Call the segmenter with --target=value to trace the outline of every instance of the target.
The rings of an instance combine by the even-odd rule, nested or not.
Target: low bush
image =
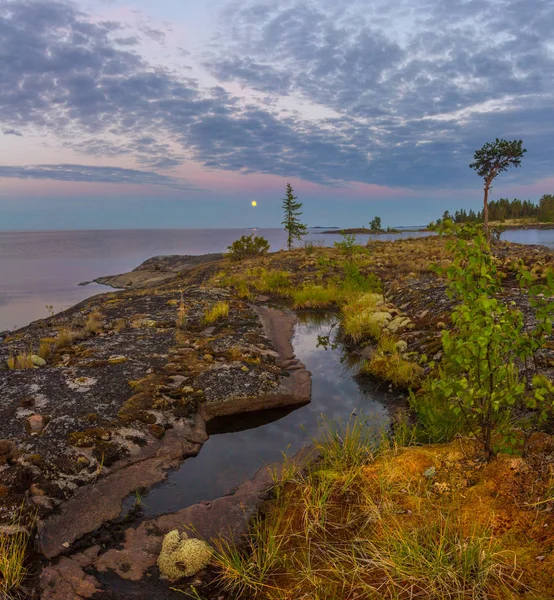
[[[265,254],[269,251],[270,245],[268,241],[265,238],[252,234],[248,236],[243,236],[228,246],[228,257],[232,260],[239,261],[248,258],[258,256]]]

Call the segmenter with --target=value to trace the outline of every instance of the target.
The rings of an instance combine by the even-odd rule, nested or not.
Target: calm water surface
[[[222,419],[209,431],[210,436],[197,457],[186,460],[179,469],[171,473],[166,481],[149,492],[143,499],[144,513],[149,516],[175,511],[203,500],[211,500],[224,494],[244,480],[253,476],[260,467],[282,460],[284,452],[291,457],[305,445],[310,444],[319,431],[322,415],[331,421],[346,423],[352,413],[363,416],[379,431],[388,425],[390,414],[389,409],[394,403],[393,394],[386,392],[386,388],[368,381],[364,382],[355,380],[343,361],[344,352],[341,347],[326,350],[317,346],[317,334],[327,334],[337,317],[330,315],[323,318],[307,315],[296,327],[293,343],[295,353],[312,373],[312,403],[291,411],[265,411],[256,416],[241,415],[233,419]],[[130,498],[126,504],[126,511],[132,505],[134,498]]]
[[[225,251],[230,244],[241,236],[250,234],[252,230],[232,229],[184,230],[134,230],[88,231],[0,232],[0,331],[17,328],[48,315],[47,305],[53,306],[56,313],[92,295],[108,291],[107,287],[94,284],[79,287],[80,282],[93,280],[101,276],[127,272],[138,266],[143,261],[156,255],[173,254],[187,254],[194,255]],[[259,229],[254,232],[269,240],[273,251],[285,246],[285,235],[282,229]],[[315,231],[307,239],[320,240],[329,246],[341,236],[337,234],[323,235]],[[360,242],[370,236],[359,236]],[[406,236],[415,234],[396,234]]]
[[[47,305],[51,305],[58,312],[94,294],[107,291],[106,287],[93,284],[83,287],[77,284],[102,276],[130,271],[151,256],[167,254],[200,254],[224,251],[234,240],[253,231],[240,229],[194,230],[134,230],[88,231],[0,232],[0,331],[16,328],[48,315]],[[554,248],[554,230],[521,230],[506,232],[502,238],[520,243],[541,244]],[[283,248],[285,243],[285,232],[280,229],[259,229],[254,232],[270,240],[272,250]],[[424,232],[404,232],[378,236],[358,235],[358,242],[363,243],[372,237],[385,240],[428,235]],[[313,229],[307,238],[328,245],[341,238],[339,234],[325,234]]]

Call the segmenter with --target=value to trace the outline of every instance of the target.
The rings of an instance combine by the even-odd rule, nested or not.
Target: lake
[[[83,286],[77,284],[102,276],[130,271],[151,256],[169,254],[201,254],[225,251],[228,245],[241,236],[250,234],[253,230],[235,229],[175,229],[169,230],[50,231],[16,232],[0,231],[0,332],[21,327],[34,320],[48,316],[50,305],[56,313],[92,295],[108,291],[107,287],[94,284]],[[503,238],[514,242],[545,245],[554,249],[554,230],[518,230],[505,232]],[[265,237],[270,242],[272,251],[285,247],[286,235],[282,229],[256,229],[254,233]],[[376,236],[357,235],[358,243],[364,243],[370,238],[386,240],[429,235],[425,232],[403,232]],[[306,239],[329,245],[340,239],[340,234],[325,234],[312,229]]]

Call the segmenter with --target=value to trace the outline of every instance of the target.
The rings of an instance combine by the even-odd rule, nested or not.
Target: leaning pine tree
[[[484,229],[487,240],[490,244],[490,233],[488,223],[488,197],[494,179],[501,173],[512,167],[520,167],[523,155],[528,151],[522,147],[522,140],[516,140],[510,141],[496,138],[495,142],[486,143],[483,147],[474,153],[474,158],[475,162],[469,165],[484,180],[484,204],[483,209]]]
[[[301,202],[297,202],[297,197],[293,194],[294,191],[290,183],[287,183],[286,193],[286,197],[283,201],[283,207],[285,215],[283,223],[288,235],[287,240],[288,251],[292,249],[295,240],[301,240],[302,236],[306,235],[307,231],[306,225],[300,222],[299,217],[302,213],[299,211],[302,205]]]

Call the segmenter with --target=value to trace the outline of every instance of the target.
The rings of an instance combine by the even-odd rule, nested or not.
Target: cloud
[[[400,187],[441,188],[475,182],[468,166],[475,149],[494,137],[522,138],[529,150],[518,180],[542,178],[550,174],[554,148],[554,54],[548,42],[554,19],[554,8],[549,0],[496,0],[447,3],[442,0],[400,0],[394,3],[360,0],[338,5],[334,0],[286,0],[282,3],[259,0],[229,3],[221,18],[222,25],[203,64],[223,86],[204,87],[195,79],[149,62],[139,54],[141,33],[167,45],[163,30],[137,31],[135,36],[119,23],[95,20],[69,3],[58,0],[0,0],[0,126],[6,131],[30,132],[84,155],[99,157],[132,157],[140,168],[164,170],[194,160],[206,168],[292,177],[332,186],[357,182]],[[101,177],[101,173],[65,166],[59,169],[69,177]],[[148,171],[130,171],[163,178],[154,185],[168,185],[173,178]],[[44,166],[30,171],[44,177]],[[104,177],[124,178],[115,171]],[[46,168],[52,177],[56,169]]]
[[[164,46],[166,36],[164,32],[160,30],[144,25],[139,29],[144,35]]]
[[[233,3],[223,15],[218,49],[209,54],[204,63],[216,77],[264,93],[300,99],[338,113],[339,117],[321,124],[334,133],[341,131],[354,147],[372,156],[367,167],[352,165],[353,170],[363,167],[378,183],[420,185],[463,179],[473,151],[490,138],[521,136],[530,148],[527,172],[536,177],[549,172],[553,156],[534,151],[550,145],[554,112],[554,53],[548,44],[549,32],[554,24],[554,7],[549,0],[531,0],[524,5],[518,0],[452,3],[436,0],[387,3],[360,1],[338,6],[335,2],[323,0],[317,2],[293,1],[278,3],[261,1]],[[345,176],[367,180],[366,174],[345,169]]]
[[[158,174],[153,172],[113,167],[93,166],[69,164],[52,164],[48,165],[16,166],[0,166],[0,178],[30,179],[99,183],[122,184],[149,185],[159,186],[181,190],[190,190],[195,188],[182,179]]]
[[[11,135],[19,137],[22,137],[23,135],[19,130],[12,128],[6,128],[2,130],[2,133],[5,135]]]

